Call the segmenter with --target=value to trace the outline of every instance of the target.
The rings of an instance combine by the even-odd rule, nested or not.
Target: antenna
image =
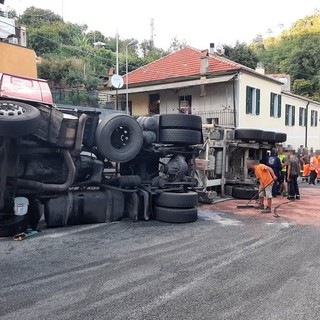
[[[155,19],[151,18],[150,27],[151,34],[150,35],[150,42],[153,47],[154,45],[154,20]]]

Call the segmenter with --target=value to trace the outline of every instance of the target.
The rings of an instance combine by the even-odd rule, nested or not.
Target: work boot
[[[261,210],[261,213],[271,213],[271,208],[267,207],[265,209]]]

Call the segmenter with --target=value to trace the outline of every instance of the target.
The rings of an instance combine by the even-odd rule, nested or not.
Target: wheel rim
[[[131,143],[131,137],[129,128],[125,126],[121,126],[121,127],[116,128],[113,132],[111,136],[111,144],[114,148],[119,150],[124,148]]]
[[[0,115],[3,116],[17,116],[22,115],[26,112],[25,108],[24,108],[13,103],[1,103],[0,106]]]

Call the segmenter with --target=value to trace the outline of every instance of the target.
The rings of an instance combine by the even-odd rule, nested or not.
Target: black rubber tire
[[[259,129],[246,129],[239,128],[235,129],[235,139],[237,140],[241,140],[246,142],[249,141],[263,141],[263,135],[264,131]]]
[[[21,216],[17,215],[13,215],[9,218],[4,220],[0,220],[0,237],[11,237],[20,233],[24,232],[28,228],[29,218],[28,214],[26,214]]]
[[[8,136],[13,137],[22,136],[34,133],[39,129],[41,119],[40,115],[40,111],[36,108],[28,104],[16,101],[4,100],[0,100],[0,136]]]
[[[170,208],[158,206],[154,206],[153,215],[154,219],[165,222],[176,223],[184,223],[195,222],[197,219],[198,215],[198,211],[196,207],[194,208],[180,208],[182,209],[175,208]]]
[[[163,128],[182,128],[200,131],[202,130],[202,119],[201,117],[196,115],[174,114],[162,114],[160,120],[160,129]]]
[[[263,138],[261,139],[265,142],[269,142],[274,143],[275,141],[275,132],[271,131],[264,131],[263,134]]]
[[[278,143],[285,142],[287,139],[287,135],[286,133],[282,133],[276,132],[275,135],[275,142],[280,142]]]
[[[181,193],[173,192],[163,192],[155,196],[154,201],[155,205],[164,207],[179,208],[192,208],[197,206],[198,204],[198,193],[193,191]]]
[[[234,186],[232,189],[232,197],[239,199],[249,199],[258,198],[258,190],[250,187],[240,187]]]
[[[200,131],[191,130],[187,129],[161,129],[160,131],[160,135],[159,140],[161,143],[174,144],[181,144],[190,145],[201,144],[202,142],[202,136]],[[184,115],[187,116],[189,115]]]
[[[103,119],[98,125],[95,136],[95,142],[99,152],[109,160],[121,163],[129,161],[137,155],[141,149],[143,141],[143,136],[142,129],[136,120],[129,115],[121,114],[111,114]]]

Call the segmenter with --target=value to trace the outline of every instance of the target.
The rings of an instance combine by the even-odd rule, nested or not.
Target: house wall
[[[301,99],[294,97],[283,95],[282,98],[282,107],[284,111],[282,119],[283,130],[287,133],[287,144],[291,144],[296,150],[301,144],[305,147],[306,144],[309,149],[312,148],[316,150],[320,149],[320,125],[319,121],[320,113],[320,106],[315,103],[310,103],[308,107],[308,121],[307,132],[305,126],[299,126],[299,107],[306,108],[307,102]],[[287,104],[295,106],[295,126],[286,126],[284,117],[285,107],[286,103]],[[317,126],[311,126],[311,110],[318,111]]]
[[[237,119],[238,127],[245,128],[257,128],[268,131],[282,132],[287,134],[287,141],[283,144],[286,146],[288,145],[293,147],[294,149],[298,149],[301,145],[305,146],[306,134],[306,126],[299,126],[299,107],[306,107],[307,103],[304,99],[283,94],[281,94],[281,85],[249,74],[241,74],[238,84],[239,88],[239,99],[237,103],[237,108],[238,112]],[[320,123],[315,127],[310,127],[310,118],[311,110],[317,110],[320,118],[320,104],[314,103],[310,103],[308,109],[307,148],[320,149]],[[260,115],[246,114],[246,87],[248,86],[259,89],[260,89]],[[281,117],[278,118],[270,116],[270,96],[271,92],[281,95]],[[295,126],[289,126],[285,124],[285,108],[286,104],[295,106]]]
[[[17,45],[9,44],[4,42],[0,42],[0,50],[1,54],[0,65],[0,72],[5,73],[9,73],[24,76],[30,77],[37,78],[36,54],[33,50],[23,47]]]

